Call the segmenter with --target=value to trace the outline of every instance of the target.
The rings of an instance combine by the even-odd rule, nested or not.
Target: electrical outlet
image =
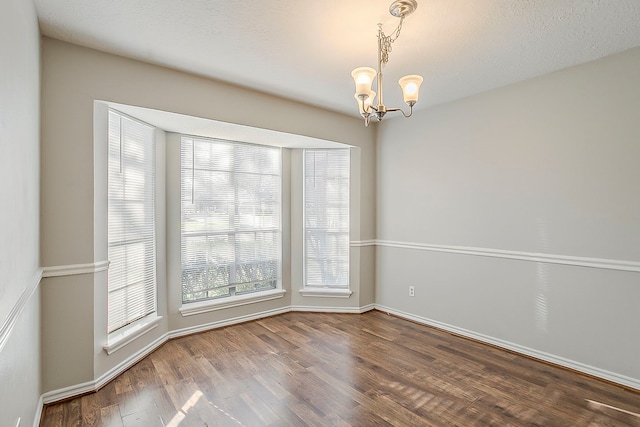
[[[409,286],[409,295],[410,297],[414,297],[415,295],[415,287],[413,286]]]

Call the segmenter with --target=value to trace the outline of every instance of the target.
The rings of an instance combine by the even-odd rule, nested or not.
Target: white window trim
[[[303,230],[302,235],[303,242],[302,243],[302,286],[298,293],[305,297],[321,297],[344,298],[349,298],[352,293],[350,284],[351,256],[348,256],[349,266],[348,264],[347,282],[345,285],[329,287],[317,286],[310,286],[306,283],[307,279],[307,260],[305,236],[306,232],[306,212],[305,208],[306,198],[305,184],[306,176],[305,166],[306,162],[306,155],[307,149],[304,149],[302,153],[302,201],[302,226]],[[349,148],[349,216],[351,216],[351,164],[353,152]],[[350,242],[351,227],[349,227],[349,240]],[[309,148],[309,150],[319,150],[316,148]]]
[[[315,297],[338,298],[348,298],[354,293],[348,288],[318,288],[308,287],[299,290],[300,295],[304,297]]]
[[[115,331],[108,336],[107,343],[103,348],[110,355],[122,348],[136,339],[157,327],[162,318],[155,313],[153,313],[133,323]]]
[[[279,223],[277,229],[280,237],[278,247],[278,269],[275,289],[253,292],[246,294],[235,295],[235,291],[230,295],[208,300],[184,301],[184,294],[182,294],[181,306],[179,310],[183,316],[186,316],[238,306],[282,297],[285,292],[282,288],[283,238],[282,216],[284,207],[282,198],[284,189],[283,187],[283,152],[282,148],[272,144],[251,144],[246,142],[221,138],[201,136],[195,136],[184,134],[178,134],[179,138],[180,149],[182,152],[182,142],[185,137],[192,139],[194,144],[198,140],[210,140],[222,142],[229,144],[255,145],[279,149],[279,171],[277,175],[280,181],[279,192]],[[182,160],[180,166],[180,182],[182,186]],[[280,294],[266,298],[261,297],[273,294]],[[226,286],[229,288],[242,285],[241,284]],[[238,172],[234,170],[229,172],[235,174]],[[182,252],[182,241],[180,240],[180,247]],[[180,228],[181,238],[182,239],[182,227]],[[182,196],[180,196],[180,202],[182,205]],[[255,294],[255,298],[250,297]]]
[[[156,144],[155,137],[156,127],[141,120],[123,113],[115,109],[109,108],[107,111],[107,127],[109,127],[111,112],[120,117],[120,125],[121,127],[123,118],[151,128],[153,133],[152,138],[152,152],[153,194],[153,258],[152,262],[153,278],[153,288],[154,292],[153,301],[153,311],[148,312],[144,317],[116,329],[108,334],[106,349],[108,354],[118,349],[157,326],[158,310],[157,303],[158,293],[157,270],[158,255],[157,250],[157,224],[156,220],[158,208],[157,200],[156,171],[157,166],[156,159]],[[108,176],[109,172],[107,170],[107,191],[109,191]],[[111,261],[107,260],[108,267],[111,267]],[[107,235],[109,232],[109,227],[107,221]],[[109,309],[107,309],[107,319],[109,316]],[[155,322],[152,328],[148,325]],[[106,144],[110,143],[109,137]],[[121,340],[125,342],[120,345]]]
[[[185,303],[178,309],[183,317],[214,311],[255,303],[281,298],[286,294],[285,290],[280,288],[280,284],[279,287],[275,289],[242,295],[217,299],[195,302]]]

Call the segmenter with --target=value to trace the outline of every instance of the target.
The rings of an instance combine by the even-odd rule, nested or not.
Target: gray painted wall
[[[40,393],[40,297],[37,287],[40,275],[39,262],[39,149],[40,114],[39,97],[40,80],[39,33],[34,7],[31,1],[10,0],[0,2],[0,119],[0,198],[2,205],[0,212],[0,426],[15,426],[19,417],[23,426],[32,425]]]
[[[105,262],[106,234],[104,185],[96,184],[105,170],[105,157],[99,153],[104,147],[94,143],[94,135],[100,134],[100,124],[94,121],[94,101],[99,100],[131,105],[334,141],[359,147],[361,161],[358,199],[360,210],[355,226],[361,240],[373,239],[375,230],[375,137],[373,128],[366,128],[357,119],[188,74],[84,48],[44,37],[42,48],[43,75],[42,82],[42,213],[42,264],[45,268]],[[167,272],[167,284],[159,289],[159,314],[164,317],[160,326],[108,357],[102,348],[106,341],[106,275],[105,271],[46,278],[42,281],[43,323],[46,329],[43,335],[43,391],[48,392],[90,383],[102,377],[169,332],[183,330],[252,314],[285,308],[291,306],[291,294],[298,291],[299,283],[282,283],[288,292],[285,298],[184,317],[178,311],[180,290],[170,266]],[[167,250],[179,250],[175,232],[177,223],[175,207],[178,199],[179,153],[169,137],[166,154],[167,172],[166,192]],[[344,304],[354,309],[374,302],[373,265],[373,247],[357,248],[353,270],[365,269],[357,278],[365,278],[353,284],[354,295]],[[330,302],[325,298],[305,298],[306,306],[327,306]],[[285,251],[299,252],[300,248],[285,246]],[[167,264],[175,263],[175,256],[168,255]],[[282,272],[285,279],[292,276],[287,272]]]
[[[379,128],[377,147],[377,239],[383,241],[376,251],[376,303],[412,316],[519,346],[558,361],[564,358],[597,373],[599,369],[639,387],[640,375],[638,327],[640,323],[640,197],[640,83],[640,48],[424,111],[407,120],[389,120]],[[414,299],[407,294],[410,284],[417,288]],[[591,267],[571,265],[586,261]],[[637,271],[621,271],[616,268],[631,268]]]

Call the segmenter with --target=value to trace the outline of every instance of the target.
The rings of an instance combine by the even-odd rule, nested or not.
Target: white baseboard
[[[376,309],[417,323],[433,327],[489,344],[537,359],[580,372],[628,387],[640,391],[640,380],[615,373],[598,368],[575,361],[530,348],[471,331],[441,322],[415,315],[388,307],[380,305],[375,305]]]
[[[43,408],[44,407],[43,396],[41,395],[38,400],[35,415],[34,413],[33,427],[39,427],[41,419]]]
[[[538,359],[581,372],[635,389],[640,391],[640,380],[628,377],[570,360],[464,329],[381,305],[369,304],[361,307],[296,306],[288,306],[272,310],[265,311],[181,329],[166,333],[101,376],[96,380],[44,393],[40,398],[39,405],[39,412],[36,419],[39,421],[43,404],[48,404],[98,390],[121,374],[166,342],[167,340],[214,329],[294,311],[302,312],[349,313],[360,314],[375,309],[418,323],[431,326]]]
[[[43,393],[42,398],[44,404],[50,404],[59,401],[82,395],[83,394],[95,391],[97,390],[96,385],[96,380],[87,382],[58,389]]]
[[[343,307],[321,306],[310,306],[300,305],[292,306],[290,311],[299,312],[307,312],[330,313],[349,313],[360,314],[375,309],[375,304],[370,304],[365,306],[359,307]]]
[[[363,313],[375,308],[374,303],[361,307],[347,307],[343,308],[329,307],[295,306],[288,306],[280,308],[251,314],[181,329],[175,330],[164,334],[105,373],[95,380],[47,392],[40,397],[42,404],[49,404],[84,394],[96,391],[137,363],[167,341],[171,339],[245,322],[294,311],[348,313]]]
[[[67,399],[87,393],[96,391],[130,368],[170,339],[234,324],[270,316],[290,311],[289,307],[285,307],[284,309],[267,311],[220,321],[174,331],[164,334],[137,352],[133,354],[95,380],[76,385],[55,390],[44,393],[41,398],[44,404],[48,404]]]
[[[374,310],[376,307],[374,303],[373,303],[371,304],[370,304],[360,307],[360,313],[363,313],[369,311]]]
[[[165,333],[152,342],[117,365],[113,368],[106,372],[96,380],[92,391],[96,391],[114,379],[119,375],[137,363],[167,341],[169,335]]]
[[[290,312],[291,308],[288,306],[281,308],[254,313],[247,315],[218,321],[172,331],[168,333],[169,338],[171,339],[219,328],[245,322],[250,321],[285,313]]]

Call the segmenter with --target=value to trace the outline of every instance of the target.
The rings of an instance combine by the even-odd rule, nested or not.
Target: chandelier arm
[[[359,97],[360,101],[362,105],[362,114],[364,118],[370,114],[368,110],[365,106],[365,98],[363,97]]]
[[[363,117],[367,117],[371,114],[372,110],[373,112],[377,112],[379,110],[373,105],[369,105],[367,108],[365,105],[365,98],[363,97],[358,97],[362,105],[362,109],[363,113],[362,112]]]
[[[389,108],[386,110],[387,112],[400,111],[405,118],[408,118],[412,116],[412,112],[413,104],[409,103],[409,113],[405,113],[405,111],[401,108],[396,107],[392,108]]]

